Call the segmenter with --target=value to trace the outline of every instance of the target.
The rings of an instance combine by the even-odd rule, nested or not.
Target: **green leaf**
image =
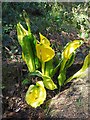
[[[30,86],[26,94],[25,101],[26,99],[27,104],[28,104],[35,108],[41,105],[42,103],[43,105],[43,103],[46,98],[46,90],[45,89],[42,81],[39,81],[35,84],[37,85],[30,85]]]
[[[57,89],[57,87],[50,77],[48,76],[43,75],[43,80],[44,86],[48,89],[52,90]]]
[[[64,82],[66,79],[66,70],[64,70],[59,74],[58,78],[58,82],[60,86],[63,86]]]
[[[30,23],[29,18],[25,10],[23,10],[23,15],[26,22],[26,26],[27,24],[29,34],[31,34]]]
[[[27,78],[22,81],[22,85],[25,85],[29,83],[30,82]]]
[[[54,68],[53,67],[53,59],[45,63],[45,67],[44,74],[47,76],[51,76]]]
[[[21,46],[23,45],[23,41],[22,41],[24,37],[28,35],[28,31],[19,23],[17,25],[17,33],[18,41]]]
[[[75,58],[75,53],[72,53],[71,58],[70,56],[70,60],[69,58],[68,61],[66,63],[65,67],[66,69],[70,67],[73,63]]]
[[[42,77],[43,76],[41,72],[37,70],[34,72],[32,72],[28,75],[31,76],[35,76]]]
[[[80,47],[83,43],[83,41],[81,40],[75,40],[71,42],[66,45],[64,51],[62,53],[62,59],[60,68],[60,72],[58,78],[58,82],[61,87],[64,83],[66,79],[66,69],[72,65],[74,61],[75,55],[75,50]]]
[[[35,53],[32,51],[35,51],[35,47],[34,42],[35,38],[34,40],[32,34],[29,34],[27,30],[25,30],[25,29],[19,22],[17,25],[17,31],[19,44],[21,45],[22,49],[23,58],[26,63],[29,70],[31,72],[35,71],[35,57],[33,53]]]
[[[87,69],[90,65],[90,52],[86,57],[84,61],[84,63],[82,67],[81,71],[85,71],[85,69]]]
[[[28,68],[30,72],[34,72],[35,70],[35,63],[34,59],[35,61],[34,57],[33,50],[31,46],[30,37],[29,36],[25,36],[23,39],[22,51],[23,53],[23,58],[26,63]]]

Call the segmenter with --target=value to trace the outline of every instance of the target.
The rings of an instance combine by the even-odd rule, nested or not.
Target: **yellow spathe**
[[[39,32],[40,38],[40,43],[44,44],[48,46],[50,46],[50,41],[44,36],[40,33]]]
[[[43,44],[36,44],[37,57],[41,60],[41,61],[46,62],[52,59],[55,55],[55,54],[54,50],[50,47],[47,46]]]
[[[50,41],[40,33],[39,32],[40,38],[40,42],[36,44],[37,57],[43,62],[46,62],[50,60],[55,56],[55,52],[54,51],[50,46]]]
[[[62,56],[66,59],[69,59],[72,53],[78,48],[82,45],[83,41],[81,40],[75,40],[73,41],[67,45],[65,49],[62,54],[64,55]]]
[[[46,98],[46,90],[45,89],[42,81],[39,81],[35,84],[37,85],[30,85],[30,86],[26,94],[25,101],[26,99],[27,104],[28,104],[35,108],[41,105],[42,103],[43,105],[43,103]]]

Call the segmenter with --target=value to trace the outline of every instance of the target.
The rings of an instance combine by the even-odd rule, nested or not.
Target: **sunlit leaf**
[[[45,70],[44,74],[47,76],[51,76],[54,68],[53,63],[53,59],[51,59],[51,60],[45,63]]]
[[[44,74],[43,78],[43,82],[45,87],[48,89],[52,90],[57,89],[57,87],[50,77],[49,76],[45,76]]]
[[[35,65],[34,60],[34,56],[31,45],[30,38],[29,36],[25,36],[22,41],[23,45],[22,46],[22,57],[24,61],[25,61],[30,72],[36,71],[35,70]]]
[[[27,104],[28,104],[35,108],[41,105],[42,103],[43,105],[43,103],[46,98],[46,90],[45,89],[42,81],[39,81],[35,84],[37,85],[30,85],[30,86],[26,94],[26,99],[25,97]]]
[[[28,33],[28,32],[19,22],[17,25],[17,34],[18,40],[21,46],[23,45],[23,40],[22,42],[23,38],[24,37],[29,34]]]
[[[71,42],[66,45],[64,51],[62,53],[62,60],[61,67],[60,71],[62,71],[66,66],[67,68],[73,63],[75,55],[75,50],[80,47],[83,43],[83,41],[81,40],[75,40]],[[67,63],[67,67],[66,65]],[[72,55],[73,55],[73,56],[72,57]],[[72,60],[72,61],[71,62],[71,60]]]
[[[90,66],[90,52],[86,57],[84,61],[84,63],[81,70],[83,71]]]
[[[32,34],[31,35],[27,33],[29,32],[23,28],[25,27],[23,27],[19,22],[17,25],[17,31],[19,44],[21,45],[22,49],[22,57],[24,61],[25,61],[30,72],[36,71],[35,70],[35,60],[34,62],[35,56],[33,51],[35,51],[35,47],[34,42],[35,38],[34,40]]]

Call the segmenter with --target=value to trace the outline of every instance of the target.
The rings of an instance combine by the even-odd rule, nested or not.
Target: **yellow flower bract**
[[[75,40],[72,42],[68,44],[70,45],[67,45],[67,46],[63,52],[63,57],[67,59],[69,59],[71,54],[79,47],[82,45],[83,41],[81,40]]]
[[[41,61],[46,62],[52,59],[55,55],[55,54],[54,50],[50,47],[50,43],[48,39],[41,34],[40,35],[40,43],[38,44],[37,42],[36,46],[37,56]]]
[[[43,105],[43,103],[46,98],[46,90],[45,89],[42,81],[39,81],[35,84],[37,85],[31,85],[28,90],[26,94],[26,99],[25,97],[27,104],[28,104],[35,108],[41,105],[42,103]]]
[[[44,36],[40,33],[39,32],[40,38],[40,43],[44,44],[48,46],[50,46],[50,41]]]

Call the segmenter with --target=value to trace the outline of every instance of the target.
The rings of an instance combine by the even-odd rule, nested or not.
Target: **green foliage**
[[[86,57],[83,64],[82,68],[72,76],[65,81],[64,85],[71,81],[71,80],[75,78],[82,77],[82,78],[86,76],[88,76],[87,72],[85,74],[86,69],[87,71],[88,69],[90,66],[90,52]]]

